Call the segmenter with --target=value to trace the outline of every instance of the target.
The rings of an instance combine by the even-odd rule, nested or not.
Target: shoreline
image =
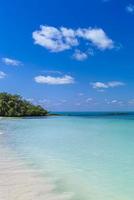
[[[30,169],[25,165],[23,161],[19,160],[15,154],[9,149],[0,144],[0,155],[1,153],[0,160],[0,199],[5,200],[45,200],[43,199],[52,200],[70,200],[72,196],[70,193],[64,193],[66,192],[58,193],[56,190],[56,185],[52,181],[50,178],[45,178],[41,176],[41,172],[40,174],[39,171],[34,170],[30,168]]]

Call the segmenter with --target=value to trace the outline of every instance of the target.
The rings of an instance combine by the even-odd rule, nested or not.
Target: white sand
[[[58,194],[55,190],[55,186],[52,182],[52,181],[46,178],[46,179],[40,176],[39,172],[29,169],[25,166],[23,162],[18,159],[17,158],[11,150],[0,145],[0,200],[64,200],[73,199],[71,198],[72,194],[66,193]]]

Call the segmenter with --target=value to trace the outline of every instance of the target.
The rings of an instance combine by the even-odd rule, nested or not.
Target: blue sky
[[[58,0],[54,1],[42,0],[16,1],[2,0],[0,8],[0,87],[2,91],[19,94],[33,103],[40,104],[52,111],[93,111],[116,110],[134,110],[134,27],[134,2],[131,0],[79,0],[70,1]]]

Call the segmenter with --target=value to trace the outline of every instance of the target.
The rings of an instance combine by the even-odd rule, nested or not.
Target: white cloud
[[[0,79],[2,79],[6,77],[6,74],[4,72],[0,71]]]
[[[126,7],[126,11],[132,14],[134,13],[134,5],[131,4]]]
[[[73,58],[76,60],[81,61],[86,60],[88,57],[87,53],[83,52],[79,50],[75,50],[74,55],[73,53]]]
[[[99,28],[96,28],[92,29],[94,28],[83,29],[79,28],[77,31],[77,34],[78,36],[83,38],[84,39],[88,40],[90,42],[99,49],[105,50],[106,49],[110,49],[114,48],[114,43],[106,34],[103,29]]]
[[[40,45],[44,47],[52,52],[58,52],[63,51],[69,49],[73,46],[77,46],[78,45],[78,41],[76,37],[75,36],[75,31],[72,29],[68,29],[63,27],[59,29],[51,26],[40,26],[40,28],[41,30],[33,32],[33,38],[36,44]]]
[[[5,57],[6,58],[2,58],[2,62],[7,65],[18,66],[22,64],[19,60],[17,60]]]
[[[88,42],[89,45],[93,44],[96,47],[101,50],[110,49],[114,48],[114,43],[107,35],[102,28],[84,28],[74,29],[63,27],[58,28],[51,26],[45,26],[41,25],[39,30],[34,31],[32,35],[34,40],[34,43],[44,47],[52,52],[59,52],[67,50],[77,46],[80,45],[80,39],[83,39]],[[84,55],[80,58],[86,58],[86,55],[82,54]]]
[[[62,76],[64,77],[59,77],[45,76],[39,75],[41,76],[37,76],[34,78],[35,82],[43,84],[56,85],[69,84],[73,84],[75,82],[73,77],[68,75]]]
[[[94,89],[99,89],[106,88],[104,89],[108,88],[108,85],[102,82],[95,82],[90,84],[92,85]]]
[[[124,102],[119,100],[113,99],[114,100],[110,100],[108,101],[107,99],[106,103],[109,105],[114,105],[117,106],[115,105],[122,106],[124,105]]]
[[[110,81],[112,82],[108,82],[107,84],[109,87],[113,87],[124,86],[125,84],[125,83],[118,81]]]
[[[126,85],[125,84],[125,83],[118,81],[113,81],[105,83],[103,82],[95,82],[91,83],[92,87],[95,89],[101,90],[111,88],[122,86]]]

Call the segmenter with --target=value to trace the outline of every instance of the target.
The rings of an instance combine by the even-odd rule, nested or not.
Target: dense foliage
[[[44,116],[48,114],[47,110],[46,110],[40,106],[36,106],[25,100],[20,96],[18,95],[13,95],[6,93],[0,93],[0,116],[10,117],[14,117],[31,116]]]

